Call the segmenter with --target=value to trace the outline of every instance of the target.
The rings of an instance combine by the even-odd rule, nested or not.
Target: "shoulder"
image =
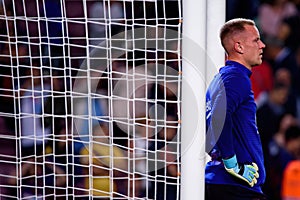
[[[246,75],[235,69],[230,69],[223,74],[222,75],[222,79],[226,94],[226,96],[230,96],[236,100],[241,100],[249,96],[249,94],[251,91],[251,85],[250,78],[246,76]]]
[[[239,68],[225,67],[223,71],[220,73],[225,86],[227,85],[231,85],[237,87],[237,88],[245,86],[249,86],[250,84],[250,78],[240,69]]]

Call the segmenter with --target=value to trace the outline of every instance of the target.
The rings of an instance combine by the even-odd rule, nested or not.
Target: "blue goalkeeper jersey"
[[[260,137],[256,124],[256,107],[250,81],[251,71],[244,66],[236,62],[228,60],[225,66],[219,69],[219,73],[215,76],[208,89],[206,95],[206,150],[210,153],[212,160],[207,163],[205,171],[205,179],[206,183],[217,184],[222,184],[237,185],[256,192],[262,193],[261,187],[265,180],[265,174],[264,161]],[[250,163],[254,162],[258,165],[259,173],[258,183],[254,187],[250,187],[247,183],[233,176],[226,171],[222,162],[222,158],[228,158],[233,156],[235,153],[239,163]]]

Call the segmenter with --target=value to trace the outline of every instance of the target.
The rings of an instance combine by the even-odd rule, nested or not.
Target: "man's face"
[[[265,44],[261,41],[258,29],[254,26],[247,25],[245,26],[246,30],[244,33],[244,38],[243,36],[242,44],[244,48],[244,59],[247,65],[251,66],[252,67],[258,65],[259,65],[262,63],[262,59],[263,49],[265,48]]]

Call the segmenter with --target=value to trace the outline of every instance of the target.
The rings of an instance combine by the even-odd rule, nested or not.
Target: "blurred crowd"
[[[50,194],[66,199],[65,195],[76,195],[83,199],[91,194],[101,197],[106,197],[110,194],[163,199],[174,199],[178,193],[178,159],[176,154],[179,150],[176,144],[178,133],[177,83],[180,59],[176,55],[178,40],[170,38],[169,44],[164,41],[162,50],[151,49],[132,52],[121,56],[102,72],[100,81],[92,93],[90,104],[86,104],[83,99],[74,107],[72,88],[83,58],[87,56],[87,47],[93,48],[105,40],[106,36],[149,25],[165,26],[176,31],[180,31],[179,6],[177,1],[169,1],[158,3],[138,1],[87,1],[87,12],[85,14],[82,1],[65,1],[66,10],[58,0],[44,0],[44,4],[33,1],[13,2],[6,0],[0,0],[0,6],[0,111],[1,135],[16,135],[22,138],[20,145],[10,140],[12,155],[17,155],[20,147],[22,160],[21,171],[13,168],[17,165],[10,166],[13,170],[0,183],[12,186],[23,185],[21,197],[29,196],[34,193],[49,194],[49,199],[53,198]],[[255,100],[257,104],[257,122],[263,146],[267,176],[264,192],[273,200],[286,200],[292,197],[300,199],[300,71],[300,0],[226,0],[226,21],[239,16],[255,20],[261,33],[262,40],[266,45],[262,64],[253,69],[251,78]],[[141,76],[136,78],[143,81],[134,93],[136,99],[134,107],[138,109],[132,111],[132,102],[126,103],[105,97],[108,94],[112,95],[112,88],[119,87],[120,97],[132,98],[121,92],[130,90],[128,83],[134,66]],[[127,109],[133,112],[128,115],[135,117],[135,127],[124,127],[128,113],[121,112]],[[92,113],[92,120],[82,117],[75,120],[73,112]],[[9,195],[16,195],[15,187],[9,187],[2,189]],[[167,71],[171,71],[168,79],[158,79]],[[88,16],[87,27],[78,19]],[[164,40],[164,36],[158,31],[156,36]],[[109,113],[113,113],[115,121],[110,120]],[[113,151],[108,149],[108,144],[113,144]],[[135,66],[148,66],[146,70]],[[86,106],[91,104],[93,108],[89,110]],[[6,178],[18,176],[22,179]],[[146,172],[147,167],[155,170]],[[133,156],[139,163],[133,163]],[[74,121],[79,126],[74,129]],[[91,125],[93,133],[89,133]],[[97,73],[90,76],[98,77]],[[126,81],[122,82],[127,73]],[[88,177],[93,173],[93,178]],[[107,81],[112,77],[113,81]]]
[[[0,7],[0,119],[1,135],[6,136],[0,139],[0,152],[7,157],[0,157],[0,188],[1,199],[29,198],[42,196],[46,199],[67,199],[71,197],[78,199],[87,199],[91,196],[106,199],[136,197],[154,199],[175,199],[178,194],[179,172],[178,119],[178,82],[179,78],[178,31],[180,27],[179,4],[175,1],[160,2],[126,1],[65,1],[55,0],[33,1],[20,1],[0,0]],[[152,42],[136,44],[136,50],[116,51],[123,47],[113,43],[110,39],[123,37],[123,41],[133,33],[136,39],[155,38]],[[175,31],[172,35],[166,35],[165,28]],[[160,29],[146,28],[146,25],[157,25]],[[84,59],[89,56],[98,60],[91,62]]]

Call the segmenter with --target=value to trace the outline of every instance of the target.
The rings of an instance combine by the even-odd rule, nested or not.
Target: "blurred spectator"
[[[300,11],[298,14],[285,19],[282,21],[278,35],[278,37],[283,41],[284,41],[286,48],[290,49],[292,53],[290,54],[295,58],[292,58],[294,63],[295,63],[296,69],[291,73],[295,73],[293,76],[295,80],[293,82],[293,88],[294,88],[297,95],[300,95],[300,42],[299,38],[300,32]]]
[[[299,12],[300,10],[300,0],[290,0],[296,7],[298,10]]]
[[[285,144],[286,150],[290,153],[294,160],[295,159],[300,159],[300,126],[296,126],[296,125],[292,127],[288,128],[285,134]]]
[[[300,32],[300,12],[299,12],[296,14],[283,19],[280,23],[278,33],[278,38],[283,41],[284,41],[285,46],[289,48],[293,51],[296,51],[300,44],[299,38]]]
[[[298,150],[300,146],[300,135],[298,123],[294,117],[290,115],[285,115],[282,119],[280,123],[280,128],[278,132],[274,136],[268,145],[268,147],[265,153],[265,163],[267,174],[266,182],[264,186],[264,190],[271,200],[280,200],[280,195],[282,178],[284,170],[288,163],[293,160],[296,159],[295,154]],[[298,136],[296,135],[298,131]]]
[[[260,3],[259,0],[242,0],[244,1],[236,0],[227,0],[226,3],[226,21],[227,21],[234,18],[244,18],[255,19],[256,15],[257,17],[257,12]]]
[[[65,119],[61,118],[60,120],[56,120],[53,137],[49,138],[49,141],[45,149],[45,156],[49,162],[54,163],[58,167],[64,172],[66,179],[66,187],[56,189],[55,194],[58,194],[66,199],[68,194],[79,193],[79,192],[71,188],[77,188],[82,187],[83,182],[81,176],[82,174],[81,167],[79,167],[80,162],[79,159],[79,153],[83,146],[79,141],[80,140],[72,136],[72,128],[69,119]]]
[[[138,136],[137,136],[128,140],[128,149],[127,153],[128,157],[128,166],[129,168],[126,174],[127,175],[122,178],[126,178],[121,182],[120,181],[119,185],[123,185],[120,189],[121,193],[125,194],[132,198],[133,197],[138,197],[140,198],[145,197],[146,187],[146,178],[147,180],[146,171],[146,139],[142,137]]]
[[[177,126],[176,126],[178,122],[174,116],[168,115],[166,121],[168,122],[164,126],[157,134],[150,138],[149,151],[149,167],[150,179],[149,196],[154,199],[161,200],[171,200],[176,199],[177,191],[178,172],[179,172],[178,166],[176,165],[177,161],[176,153],[178,150],[175,142],[172,141],[177,141]]]
[[[281,119],[286,112],[284,105],[286,102],[288,97],[289,89],[288,87],[282,84],[275,83],[274,87],[272,89],[269,93],[267,99],[257,110],[257,124],[261,139],[263,149],[265,150],[267,146],[274,134],[278,131],[279,127],[279,123]]]
[[[6,113],[16,113],[14,104],[16,100],[14,96],[18,95],[13,91],[17,88],[19,88],[19,84],[23,84],[23,79],[21,78],[25,75],[26,71],[25,67],[21,67],[24,65],[27,65],[29,54],[27,46],[23,44],[10,44],[5,41],[4,46],[3,44],[3,49],[0,49],[0,63],[1,67],[0,86],[2,89],[0,92],[1,97],[0,100],[0,111]],[[11,117],[6,116],[5,118],[8,128],[15,131],[15,119]],[[16,80],[17,73],[20,78]],[[12,66],[18,65],[18,67],[13,68]],[[15,56],[18,55],[18,58]],[[14,23],[7,23],[10,24]]]
[[[49,95],[46,99],[44,105],[44,126],[51,129],[53,133],[55,126],[61,122],[61,120],[66,118],[66,115],[71,114],[71,108],[70,95],[68,94],[68,90],[64,81],[65,81],[65,77],[64,76],[60,76],[59,77],[57,73],[54,73],[53,75],[52,73],[50,85],[51,89],[49,93]]]
[[[156,109],[152,110],[158,113],[157,117],[164,117],[165,115],[176,116],[178,112],[177,102],[178,98],[178,83],[177,85],[179,69],[178,59],[178,55],[171,53],[166,53],[160,52],[159,59],[160,60],[157,65],[154,61],[152,64],[158,69],[153,73],[158,77],[155,83],[155,87],[149,88],[152,89],[150,99],[156,99],[155,103]],[[170,47],[172,51],[176,49],[175,45],[171,43]]]
[[[283,177],[281,194],[282,200],[299,200],[300,198],[300,189],[299,191],[300,183],[300,160],[293,160],[295,161],[291,161],[287,166],[284,171]]]
[[[273,71],[275,74],[277,70],[281,68],[285,68],[289,70],[291,75],[291,85],[293,90],[298,91],[300,86],[296,84],[300,80],[299,73],[299,69],[298,64],[296,58],[296,54],[284,45],[283,41],[282,41],[277,38],[266,38],[265,41],[266,45],[265,52],[265,59],[271,64]]]
[[[282,20],[286,17],[288,17],[296,14],[297,12],[295,5],[287,0],[270,0],[261,4],[259,8],[258,13],[257,19],[259,28],[262,34],[262,37],[277,37],[278,32],[279,30],[279,26]]]
[[[291,127],[293,127],[298,125],[298,122],[296,118],[290,114],[285,114],[280,121],[279,129],[275,134],[272,139],[276,142],[277,145],[281,147],[285,147],[286,143],[286,134],[285,134],[287,130]]]
[[[150,104],[148,100],[151,93],[150,93],[154,87],[155,80],[153,78],[155,75],[156,69],[156,65],[153,63],[145,63],[145,60],[142,60],[143,63],[138,63],[141,59],[136,62],[134,68],[130,65],[131,66],[126,66],[126,63],[122,62],[114,62],[113,68],[114,68],[113,76],[114,80],[114,86],[113,95],[119,98],[114,98],[113,103],[113,116],[121,122],[117,124],[122,131],[128,133],[128,127],[126,124],[127,120],[145,119],[148,117]]]
[[[262,104],[260,103],[259,96],[263,93],[267,93],[272,89],[273,85],[273,73],[272,68],[268,62],[264,60],[261,65],[257,66],[252,68],[252,73],[250,78],[255,101],[256,101],[257,105],[258,105]]]
[[[281,68],[277,70],[274,76],[275,82],[280,83],[289,87],[291,87],[292,83],[292,79],[291,76],[292,76],[289,70],[285,68]]]
[[[30,158],[23,162],[20,168],[20,173],[16,170],[12,172],[11,177],[15,177],[9,179],[9,183],[12,187],[11,188],[11,196],[15,196],[17,192],[21,192],[20,197],[22,199],[38,199],[44,197],[45,200],[58,199],[65,199],[65,197],[61,198],[58,196],[56,196],[56,189],[66,186],[66,179],[65,172],[59,167],[54,164],[50,164],[49,160],[43,160],[43,157],[37,158],[39,159]],[[21,186],[20,190],[15,191],[16,186]]]
[[[285,104],[284,105],[286,112],[287,113],[291,114],[296,117],[298,116],[297,107],[297,96],[295,91],[293,87],[292,86],[292,76],[289,70],[285,68],[281,68],[277,70],[274,76],[274,82],[287,86],[289,90],[288,97]]]
[[[90,94],[91,96],[89,99],[88,94],[85,94],[87,96],[75,99],[73,105],[74,103],[73,109],[73,113],[76,117],[74,122],[76,133],[82,141],[88,143],[91,139],[93,137],[92,133],[93,134],[92,130],[97,126],[101,125],[103,121],[103,117],[104,113],[103,112],[105,104],[104,104],[100,94],[96,91],[93,91],[96,93]],[[83,92],[86,93],[88,92],[86,91]],[[88,117],[91,116],[91,118]]]
[[[91,6],[89,17],[90,18],[89,31],[90,44],[93,45],[97,45],[103,41],[107,38],[109,38],[113,36],[123,29],[125,30],[123,25],[125,18],[124,9],[124,5],[122,2],[114,0],[110,0],[108,1],[95,1]]]
[[[108,129],[105,125],[97,126],[94,132],[94,140],[92,141],[81,149],[80,154],[81,154],[80,161],[82,163],[83,167],[84,187],[87,195],[89,195],[89,191],[92,190],[91,195],[96,198],[106,198],[108,199],[115,195],[119,191],[116,181],[112,178],[113,176],[116,180],[118,176],[124,175],[120,172],[127,170],[127,163],[124,151],[115,145],[110,144]]]
[[[136,198],[140,198],[145,199],[142,197],[145,197],[145,181],[142,174],[137,172],[138,173],[130,173],[129,178],[129,193],[128,195],[129,199]]]
[[[20,89],[21,94],[20,98],[21,106],[20,104],[21,124],[21,130],[20,134],[21,136],[22,152],[21,150],[22,156],[31,156],[43,154],[43,150],[48,138],[50,135],[50,129],[44,126],[43,114],[43,107],[46,98],[49,93],[50,85],[44,80],[43,76],[39,67],[33,67],[28,70],[28,77]]]
[[[56,70],[60,75],[64,75],[63,67],[66,66],[64,62],[64,57],[66,53],[64,51],[64,37],[63,33],[67,30],[64,30],[63,13],[63,4],[58,0],[44,0],[44,6],[39,8],[40,12],[42,16],[40,17],[46,17],[46,23],[40,23],[46,26],[41,26],[42,41],[44,42],[43,48],[43,54],[45,54],[43,60],[46,61],[46,65],[52,67],[52,70]]]

